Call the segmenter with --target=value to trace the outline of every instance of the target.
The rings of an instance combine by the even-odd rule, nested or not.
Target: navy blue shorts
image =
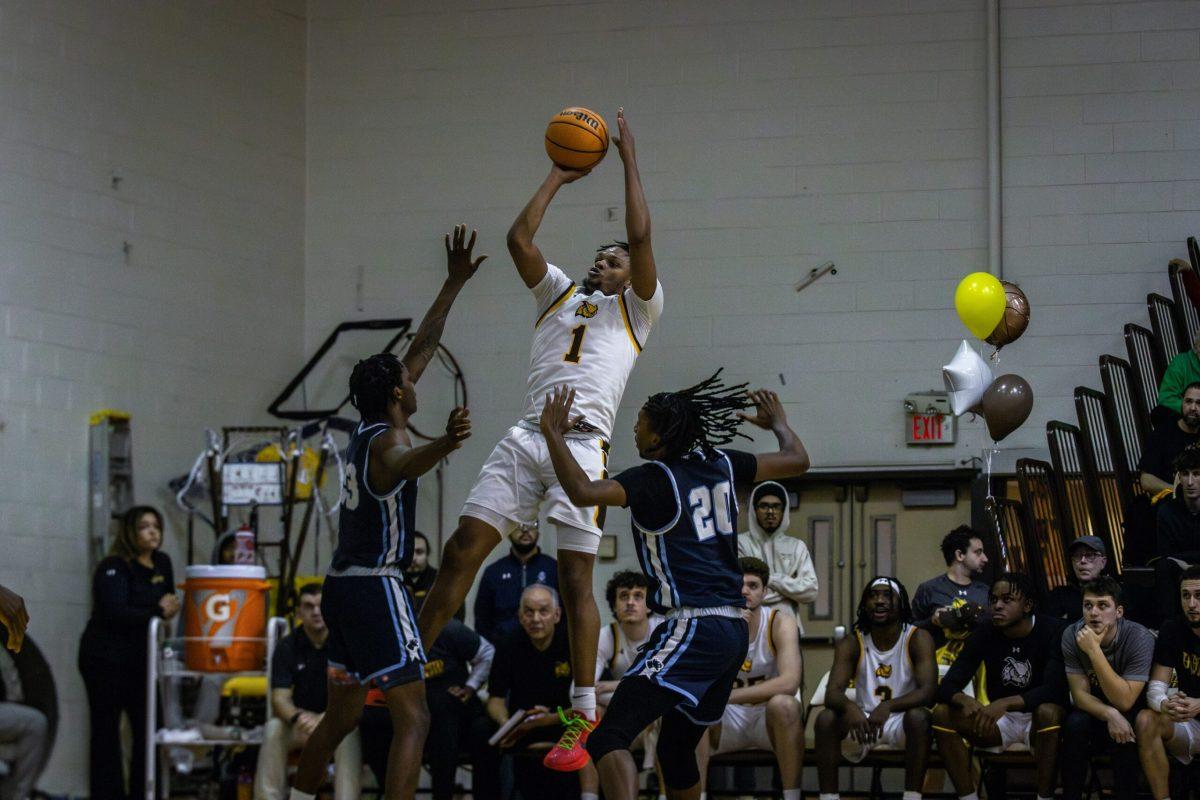
[[[714,724],[720,721],[748,649],[748,625],[746,620],[712,616],[687,619],[668,619],[656,628],[637,659],[626,672],[624,677],[643,676],[683,697],[677,709],[695,723],[705,725]]]
[[[328,663],[331,679],[343,682],[353,680],[365,686],[373,681],[382,690],[422,679],[426,657],[422,647],[410,598],[401,578],[389,576],[327,576],[323,586],[321,610],[328,629]]]

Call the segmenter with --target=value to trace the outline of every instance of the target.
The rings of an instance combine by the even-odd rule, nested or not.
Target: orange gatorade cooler
[[[184,612],[184,657],[187,670],[222,672],[260,670],[265,667],[268,584],[264,567],[241,565],[193,565],[186,568]]]

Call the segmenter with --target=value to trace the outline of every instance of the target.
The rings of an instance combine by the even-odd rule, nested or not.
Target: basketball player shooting
[[[458,527],[445,546],[441,569],[418,617],[422,640],[429,646],[464,599],[481,564],[498,542],[520,524],[536,521],[541,504],[557,530],[559,585],[567,617],[573,677],[572,712],[560,714],[567,729],[545,759],[545,766],[565,772],[580,769],[589,759],[582,745],[596,718],[594,667],[601,619],[592,592],[593,567],[603,524],[603,508],[579,508],[571,504],[557,481],[538,422],[545,396],[557,385],[568,384],[576,388],[576,408],[583,417],[567,436],[571,452],[589,476],[603,478],[615,415],[630,373],[663,306],[663,287],[658,283],[650,236],[650,220],[635,156],[634,141],[622,110],[617,115],[619,138],[615,142],[624,167],[627,241],[600,247],[583,282],[578,285],[559,268],[548,263],[533,239],[550,203],[560,188],[589,174],[587,170],[568,170],[556,165],[510,228],[506,241],[520,277],[535,296],[536,313],[526,397],[521,417],[488,457],[463,508]]]

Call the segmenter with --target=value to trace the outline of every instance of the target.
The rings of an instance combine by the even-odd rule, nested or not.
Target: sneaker
[[[583,715],[576,711],[565,712],[560,706],[558,715],[565,728],[558,742],[552,747],[543,760],[543,765],[550,769],[563,772],[571,772],[580,770],[587,764],[590,758],[584,746],[591,731],[596,727],[596,723],[588,721]]]

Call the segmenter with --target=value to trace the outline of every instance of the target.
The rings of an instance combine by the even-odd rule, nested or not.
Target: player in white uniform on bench
[[[601,630],[598,646],[595,673],[598,711],[601,717],[619,682],[631,664],[636,661],[642,647],[649,641],[651,634],[665,619],[659,615],[650,613],[647,604],[648,579],[639,571],[626,570],[614,574],[606,586],[605,597],[616,620]],[[581,800],[592,800],[599,792],[599,774],[590,762],[580,772]],[[635,744],[640,744],[646,754],[642,769],[648,769],[653,760],[657,726],[652,726],[640,736]],[[609,679],[601,680],[606,671]]]
[[[706,787],[708,752],[719,754],[751,750],[765,750],[774,752],[778,764],[784,800],[800,800],[804,751],[803,707],[797,696],[801,675],[799,636],[795,617],[778,609],[768,609],[763,605],[771,572],[765,561],[754,557],[743,557],[738,560],[743,572],[743,595],[749,613],[749,645],[746,657],[720,722],[710,728],[706,747],[703,741],[698,751],[703,794]]]
[[[838,774],[841,755],[856,763],[862,760],[873,747],[902,748],[906,754],[904,800],[920,800],[930,744],[930,705],[938,683],[933,640],[928,632],[911,625],[912,613],[905,588],[894,578],[879,575],[866,586],[859,603],[854,637],[843,638],[835,647],[834,662],[825,692],[825,707],[816,720],[815,735],[821,800],[839,800]],[[854,681],[854,701],[847,697],[846,692],[852,677]]]

